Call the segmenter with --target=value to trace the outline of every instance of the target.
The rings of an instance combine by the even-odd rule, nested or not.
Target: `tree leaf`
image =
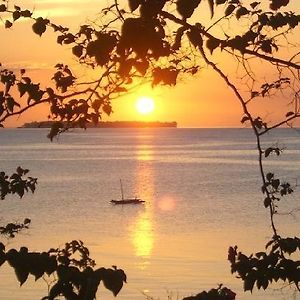
[[[244,281],[244,291],[250,291],[252,292],[255,282],[255,278],[251,277],[252,276],[247,276]]]
[[[58,296],[61,295],[61,294],[63,290],[63,285],[61,281],[59,281],[55,283],[51,288],[49,292],[49,298],[46,299],[54,299]]]
[[[240,19],[240,17],[248,14],[249,13],[248,9],[242,6],[241,7],[240,6],[236,12],[236,18],[239,19]]]
[[[35,23],[32,26],[32,28],[33,32],[40,36],[46,31],[46,24],[47,24],[50,22],[46,19],[42,19],[44,18],[41,17],[37,18]]]
[[[5,264],[6,258],[5,253],[4,252],[0,252],[0,268],[3,264],[4,262]]]
[[[16,10],[15,10],[12,15],[13,16],[13,20],[15,21],[21,17],[21,15],[20,11]]]
[[[149,62],[146,60],[144,60],[140,62],[136,62],[135,61],[134,66],[139,73],[144,76],[145,75],[147,71],[149,66]]]
[[[210,10],[211,14],[211,19],[213,17],[214,13],[214,0],[208,0]]]
[[[29,218],[25,218],[23,222],[24,222],[25,225],[27,225],[31,223],[31,220]]]
[[[271,203],[271,199],[268,197],[267,196],[264,200],[264,207],[267,208],[269,207]]]
[[[274,179],[273,181],[272,179],[271,185],[273,186],[275,190],[277,190],[280,184],[280,180],[278,179]]]
[[[11,28],[13,24],[11,24],[13,23],[8,20],[6,20],[5,23],[5,28]]]
[[[254,1],[256,2],[252,2],[250,5],[252,9],[254,9],[261,3],[259,2],[258,2]]]
[[[200,4],[201,0],[177,0],[176,5],[177,10],[180,15],[185,19],[186,19],[192,16],[194,12],[194,11],[198,6]]]
[[[160,83],[164,84],[165,85],[169,85],[171,86],[176,85],[178,73],[179,73],[179,70],[172,67],[166,68],[162,68],[158,67],[154,69],[152,74],[153,78],[152,84],[154,86]]]
[[[172,49],[175,50],[175,51],[180,49],[181,45],[181,40],[184,33],[186,29],[183,25],[181,28],[180,26],[177,30],[173,45],[172,44]]]
[[[286,118],[290,117],[294,115],[295,115],[295,113],[291,111],[287,113],[286,114]]]
[[[219,40],[215,38],[209,38],[206,43],[206,47],[209,49],[211,54],[212,54],[215,49],[220,46],[220,40]]]
[[[128,0],[129,4],[129,9],[130,7],[131,12],[135,11],[139,6],[141,4],[141,0]]]
[[[203,43],[203,40],[201,35],[198,30],[197,30],[194,28],[190,29],[192,30],[187,31],[187,33],[186,33],[190,41],[193,45],[195,48],[200,47],[202,47]]]
[[[118,86],[113,90],[116,92],[121,93],[128,92],[128,91],[125,87],[119,86]]]
[[[118,292],[119,293],[123,286],[123,282],[126,282],[126,275],[123,270],[119,269],[109,269],[101,268],[102,272],[102,280],[105,287],[109,290],[113,292],[114,296],[117,296]]]
[[[72,53],[79,58],[82,56],[83,50],[83,46],[79,45],[77,45],[72,48]]]
[[[21,263],[23,264],[23,262],[22,262],[19,264],[13,269],[15,269],[15,273],[18,280],[20,284],[21,287],[26,281],[28,277],[29,273],[29,271],[23,266],[21,266]]]
[[[269,183],[274,176],[274,174],[272,173],[267,173],[266,176],[267,181],[269,181]]]
[[[21,12],[21,16],[26,18],[30,18],[32,15],[32,13],[27,9],[22,11]]]
[[[5,12],[7,8],[5,4],[1,4],[0,7],[0,12]]]
[[[268,157],[273,150],[273,148],[269,147],[271,148],[267,148],[265,151],[265,157]]]
[[[20,93],[20,97],[22,97],[27,91],[27,84],[25,84],[21,82],[20,81],[17,85],[19,93]]]
[[[105,113],[109,116],[112,112],[112,108],[110,104],[104,104],[102,108]]]
[[[272,45],[270,40],[266,40],[262,41],[261,45],[260,49],[261,47],[261,50],[269,54],[272,54]]]
[[[228,6],[225,11],[225,15],[226,17],[232,14],[236,7],[235,5],[232,4],[228,5]]]
[[[60,131],[61,128],[63,128],[63,123],[59,122],[54,122],[51,127],[49,134],[46,136],[52,141],[55,136],[57,136]]]
[[[253,98],[259,96],[259,92],[255,91],[251,91],[251,98]]]
[[[6,97],[6,103],[8,111],[12,113],[14,110],[15,103],[16,103],[12,97],[8,97],[7,99]]]

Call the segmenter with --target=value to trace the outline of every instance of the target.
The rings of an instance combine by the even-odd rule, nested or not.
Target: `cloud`
[[[54,70],[53,64],[36,62],[33,60],[17,60],[19,61],[15,61],[12,63],[8,63],[2,66],[4,67],[15,72],[19,72],[21,67],[27,70],[28,71],[33,71],[50,70]]]
[[[99,6],[99,2],[94,0],[89,1],[69,0],[60,1],[58,0],[41,0],[39,1],[29,1],[29,8],[34,9],[34,15],[38,16],[49,17],[76,17],[81,16],[85,17],[96,14],[95,12]]]
[[[64,9],[61,7],[59,8],[53,8],[49,9],[49,8],[34,10],[34,16],[40,16],[45,18],[68,17],[76,17],[81,15],[82,13],[83,12],[78,9],[72,8]]]

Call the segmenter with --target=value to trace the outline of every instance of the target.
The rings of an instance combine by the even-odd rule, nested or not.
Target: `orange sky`
[[[180,127],[234,127],[245,126],[240,123],[242,111],[237,99],[222,80],[210,70],[204,68],[194,77],[185,77],[180,80],[176,87],[159,87],[152,89],[150,85],[142,86],[133,93],[119,98],[113,101],[113,115],[105,120],[123,120],[176,121]],[[31,32],[31,22],[23,21],[15,24],[11,30],[5,30],[1,25],[0,30],[2,45],[0,52],[0,61],[4,66],[13,68],[24,67],[33,71],[33,76],[46,83],[51,74],[49,70],[57,63],[67,60],[69,64],[77,64],[71,53],[69,46],[60,46],[56,44],[56,36],[48,30],[41,38]],[[96,14],[100,11],[99,2],[95,0],[87,1],[74,1],[43,0],[37,1],[25,0],[18,3],[25,8],[34,9],[36,15],[41,15],[63,25],[67,25],[76,29],[87,20],[88,16],[90,20],[94,19]],[[280,96],[272,102],[265,100],[253,106],[255,112],[259,109],[261,117],[266,117],[269,122],[277,119],[278,113],[282,115],[281,107],[286,110],[286,104]],[[28,113],[23,116],[9,120],[5,125],[9,127],[21,125],[25,122],[45,119],[47,115],[45,107],[37,109],[32,113]],[[140,96],[152,97],[156,103],[154,112],[146,116],[138,113],[135,108],[135,101]],[[216,59],[220,66],[224,66],[225,73],[236,76],[236,65],[231,61],[224,61],[222,56],[217,53]],[[258,65],[256,70],[260,72],[265,68]],[[299,4],[292,7],[299,12],[300,8]],[[262,74],[260,78],[268,78],[268,73]],[[245,92],[245,87],[240,88]],[[201,3],[204,7],[207,3]]]

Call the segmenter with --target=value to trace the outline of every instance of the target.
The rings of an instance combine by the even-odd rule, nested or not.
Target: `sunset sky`
[[[141,86],[134,93],[123,96],[113,101],[113,115],[109,118],[103,118],[107,120],[136,120],[159,121],[177,121],[179,127],[236,127],[245,126],[240,123],[242,115],[242,110],[237,100],[229,89],[216,74],[204,67],[199,73],[193,77],[188,76],[180,79],[176,87],[159,87],[152,89],[150,84]],[[76,66],[76,61],[68,45],[62,47],[56,44],[56,35],[48,30],[41,38],[31,32],[31,21],[20,21],[15,24],[12,29],[4,30],[3,21],[0,30],[2,45],[0,52],[0,60],[3,66],[17,69],[23,67],[32,72],[33,77],[45,83],[53,72],[53,66],[57,63],[66,61]],[[48,0],[33,1],[26,0],[13,2],[16,4],[34,11],[35,16],[41,16],[49,18],[59,24],[65,25],[76,30],[81,25],[88,20],[94,20],[106,1]],[[254,111],[261,110],[261,116],[266,117],[268,121],[273,121],[283,114],[282,109],[286,109],[286,103],[278,96],[270,106],[270,100],[261,101],[253,106]],[[5,126],[19,126],[25,122],[37,120],[45,120],[47,116],[45,106],[25,115],[8,121]],[[154,110],[146,115],[137,111],[136,102],[139,97],[148,97],[154,100]],[[236,75],[236,66],[230,61],[222,61],[222,55],[214,57],[225,69],[225,73]],[[257,70],[261,73],[259,78],[267,79],[270,75],[263,66],[257,65]],[[289,7],[299,13],[300,4],[294,4]],[[208,10],[207,3],[202,1],[201,5]],[[273,111],[274,106],[279,113]],[[300,37],[298,33],[294,38]],[[242,92],[246,90],[241,86]]]

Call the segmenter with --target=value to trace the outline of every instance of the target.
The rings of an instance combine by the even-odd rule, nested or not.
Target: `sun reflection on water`
[[[153,171],[151,166],[151,162],[153,154],[151,149],[147,149],[147,146],[140,145],[136,153],[138,161],[143,161],[146,163],[139,164],[137,168],[136,179],[136,189],[142,199],[146,201],[144,205],[144,209],[137,217],[132,224],[130,230],[131,235],[131,239],[134,249],[136,256],[143,258],[147,258],[151,257],[154,245],[155,239],[153,220],[153,209],[151,203],[153,197],[154,191],[154,186]],[[144,261],[138,266],[143,269],[148,266],[149,262]]]
[[[134,246],[136,256],[143,257],[147,257],[151,256],[152,250],[153,250],[154,238],[152,222],[147,211],[140,214],[136,221],[133,225],[132,232],[132,242]]]
[[[148,148],[150,146],[145,145],[141,145],[139,149],[137,151],[137,159],[140,161],[149,161],[153,159],[153,150]],[[149,175],[152,176],[152,175],[153,174]],[[143,174],[143,171],[142,172]]]

